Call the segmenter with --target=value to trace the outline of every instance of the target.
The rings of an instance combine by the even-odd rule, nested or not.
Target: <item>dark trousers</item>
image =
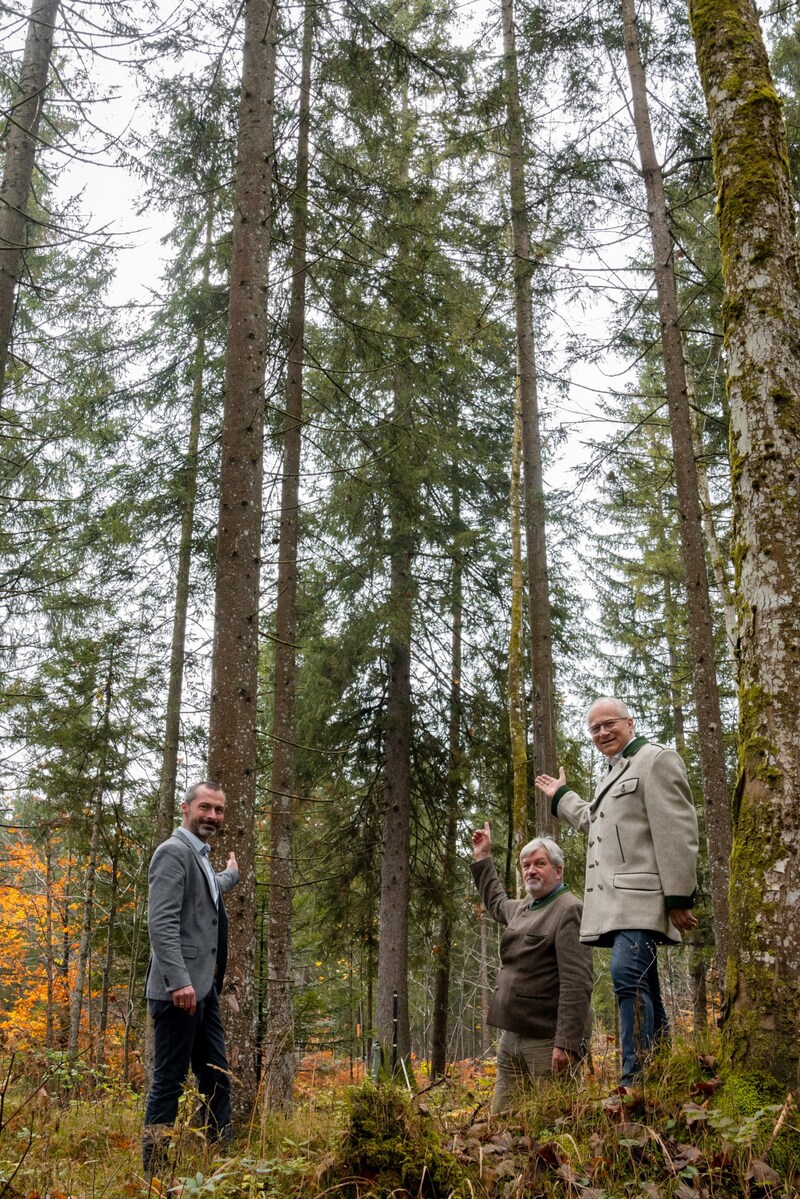
[[[203,1100],[203,1122],[210,1140],[216,1140],[227,1133],[231,1122],[230,1084],[223,1029],[216,990],[211,991],[198,1005],[193,1016],[175,1006],[171,1001],[149,1000],[149,1009],[154,1022],[154,1070],[145,1113],[145,1136],[150,1126],[171,1125],[176,1119],[181,1091],[191,1067],[196,1077],[198,1090]]]

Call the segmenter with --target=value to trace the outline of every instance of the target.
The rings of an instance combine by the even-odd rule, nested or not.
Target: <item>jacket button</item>
[[[216,926],[217,925],[217,921],[218,920],[214,919],[212,921],[212,926]]]

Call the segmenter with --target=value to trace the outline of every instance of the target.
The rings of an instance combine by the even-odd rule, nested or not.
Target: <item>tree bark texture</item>
[[[0,396],[4,389],[15,307],[16,292],[22,258],[26,243],[25,230],[38,138],[38,133],[49,71],[59,0],[33,0],[28,26],[19,85],[8,116],[3,180],[0,186]]]
[[[269,1104],[287,1111],[292,1105],[295,1069],[292,979],[292,911],[293,889],[292,852],[293,818],[297,615],[296,611],[299,496],[303,409],[303,360],[307,265],[306,261],[311,67],[313,40],[313,9],[311,0],[305,1],[295,190],[293,200],[293,250],[283,454],[276,619],[273,752],[271,778],[270,863],[266,1069]]]
[[[731,945],[724,1016],[727,1047],[735,1061],[795,1089],[800,1061],[800,766],[800,537],[800,295],[795,218],[781,109],[752,0],[690,0],[690,16],[701,79],[710,118],[724,284],[723,316],[731,423],[731,462],[734,508],[733,543],[739,635],[739,746],[731,871]]]
[[[232,1072],[236,1081],[235,1108],[240,1115],[251,1106],[256,1090],[255,977],[255,857],[256,745],[263,460],[264,382],[267,339],[268,261],[270,238],[270,196],[274,150],[273,125],[275,46],[275,5],[273,0],[246,0],[243,61],[235,176],[225,397],[222,432],[209,747],[209,774],[227,793],[226,822],[220,837],[220,863],[231,849],[236,852],[242,880],[228,900],[230,924],[228,976],[222,998]]]
[[[621,0],[625,52],[631,84],[635,128],[646,189],[661,333],[662,349],[673,452],[688,613],[689,640],[692,654],[694,694],[699,736],[699,752],[703,784],[714,925],[720,976],[724,978],[728,931],[728,873],[732,832],[714,644],[714,632],[700,508],[672,244],[662,172],[654,146],[644,72],[640,54],[634,0]]]
[[[532,306],[532,258],[524,166],[524,139],[517,64],[513,0],[502,0],[502,12],[508,139],[519,394],[522,416],[522,450],[532,687],[532,738],[533,776],[551,768],[557,759],[553,654],[546,538],[546,520]],[[536,823],[539,834],[556,835],[556,825],[551,816],[547,799],[537,791],[536,802]]]

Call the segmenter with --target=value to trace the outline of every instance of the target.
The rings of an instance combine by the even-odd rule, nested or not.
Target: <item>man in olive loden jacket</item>
[[[590,1003],[592,988],[591,948],[580,943],[581,903],[563,883],[563,856],[557,844],[549,838],[536,838],[523,848],[520,855],[526,899],[509,899],[491,858],[491,836],[489,824],[473,833],[472,876],[489,916],[506,927],[500,944],[501,962],[489,1010],[488,1023],[503,1030],[498,1047],[497,1074],[492,1109],[496,1113],[508,1108],[517,1089],[530,1078],[569,1069],[580,1060],[590,1028]]]

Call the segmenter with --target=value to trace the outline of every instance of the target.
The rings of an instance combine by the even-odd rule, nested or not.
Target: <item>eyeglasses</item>
[[[630,719],[627,717],[615,717],[589,726],[588,730],[591,736],[596,736],[601,732],[611,728],[612,726],[620,721]]]

